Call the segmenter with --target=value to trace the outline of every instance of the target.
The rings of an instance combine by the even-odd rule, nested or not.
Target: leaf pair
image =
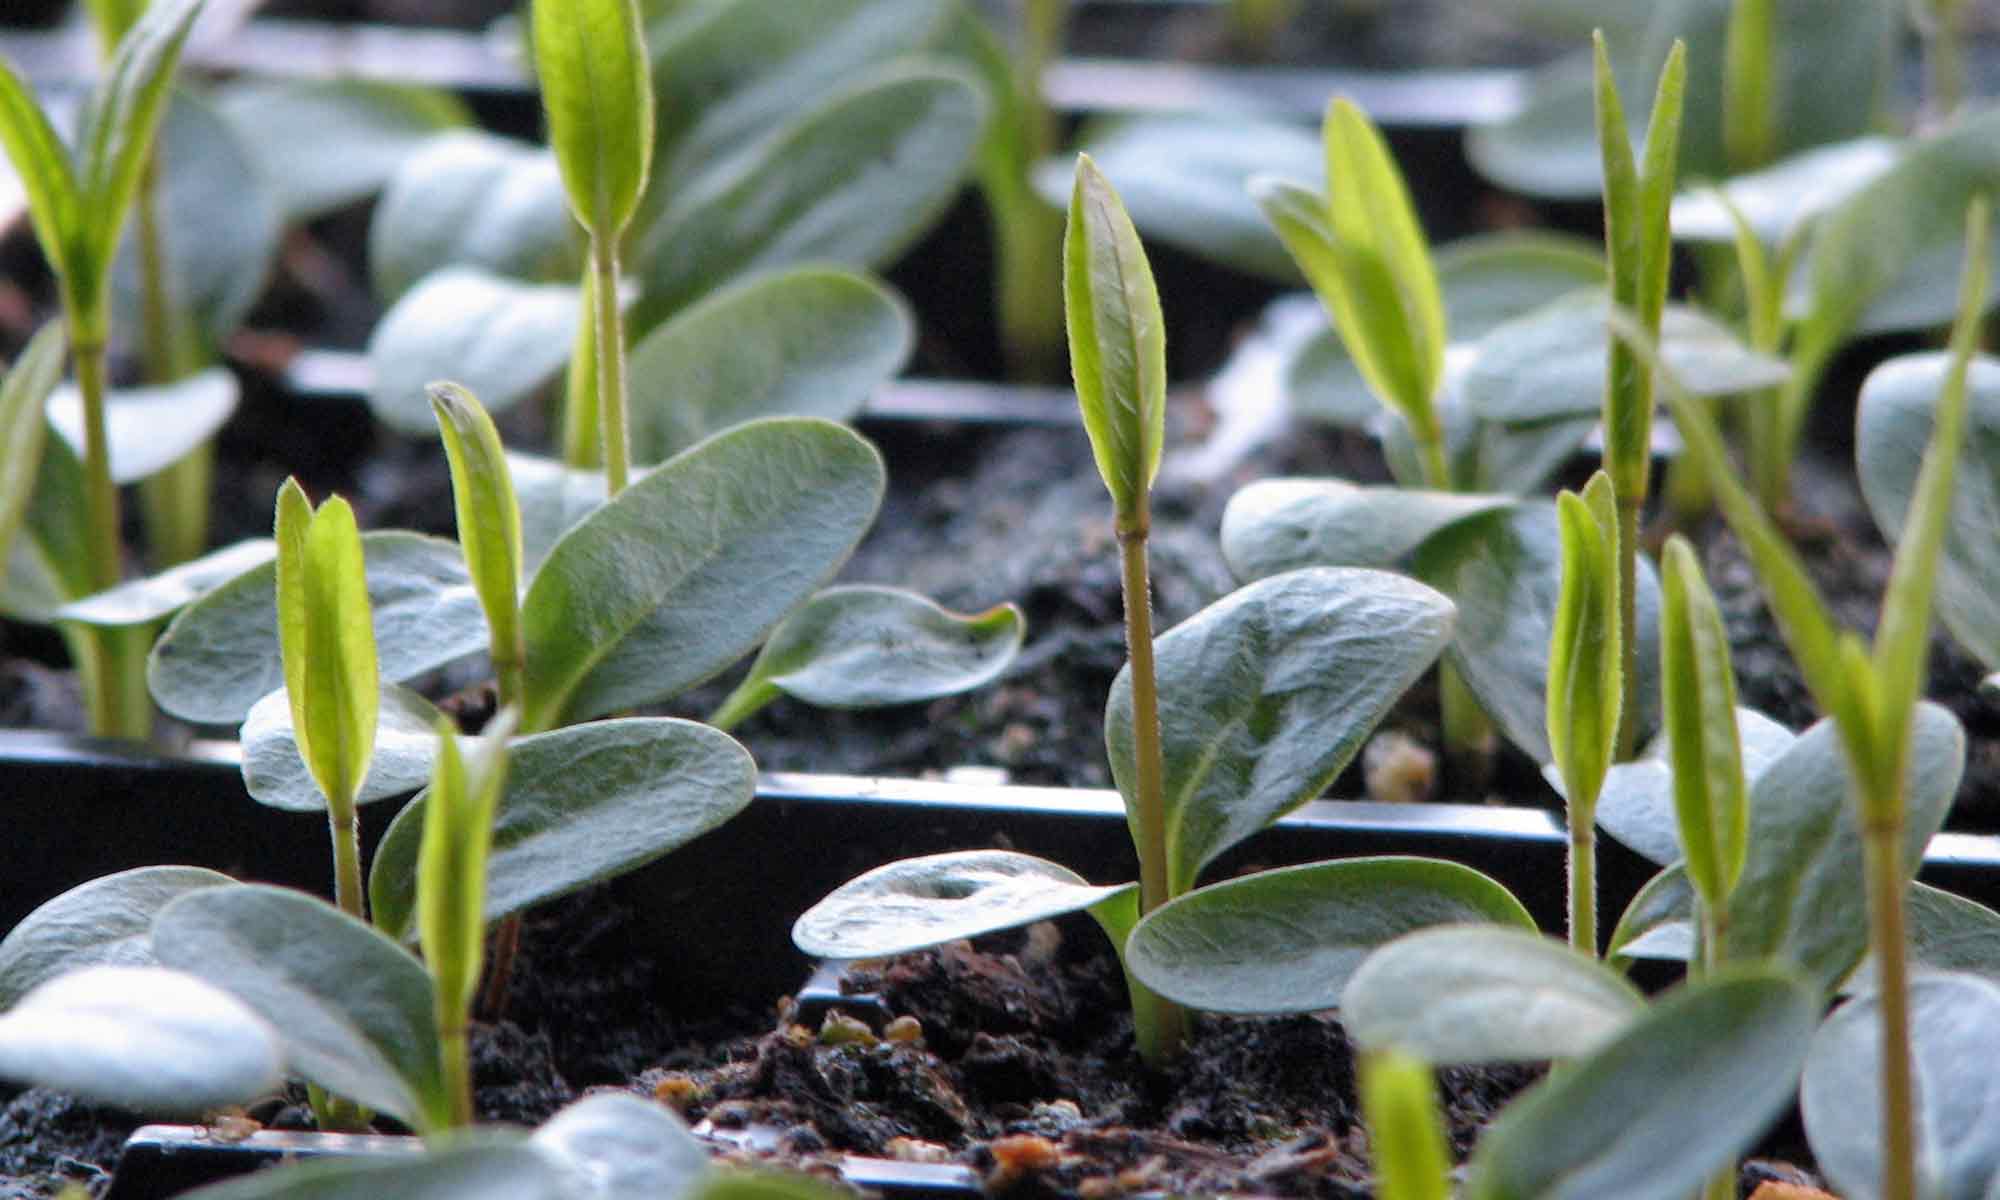
[[[288,479],[278,494],[275,528],[277,629],[292,724],[300,753],[337,820],[347,820],[359,795],[373,754],[379,704],[380,683],[361,541],[350,506],[335,496],[315,511],[296,481]]]
[[[77,342],[101,344],[107,333],[107,289],[118,238],[136,193],[179,54],[203,0],[162,0],[131,28],[86,106],[77,137],[78,153],[73,157],[20,76],[0,61],[0,138],[23,183],[36,236],[62,284],[65,303]]]
[[[532,6],[532,39],[550,137],[573,211],[593,240],[617,238],[631,221],[645,188],[653,149],[654,96],[637,0],[538,0]]]
[[[1547,730],[1552,759],[1561,775],[1572,821],[1588,825],[1617,741],[1623,694],[1619,585],[1619,523],[1612,481],[1602,470],[1592,477],[1581,496],[1566,490],[1559,495],[1557,508],[1561,539],[1560,586],[1548,656]]]

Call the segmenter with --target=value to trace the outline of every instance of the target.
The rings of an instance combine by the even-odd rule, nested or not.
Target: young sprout
[[[480,985],[484,954],[487,861],[491,853],[494,819],[507,771],[507,742],[515,723],[516,712],[510,706],[490,722],[479,746],[466,755],[448,718],[439,721],[438,744],[422,834],[417,894],[419,940],[433,981],[436,1021],[445,1086],[451,1099],[453,1124],[461,1126],[472,1124],[472,1074],[467,1042],[468,1016]]]
[[[1358,1088],[1368,1132],[1377,1200],[1447,1200],[1450,1163],[1443,1121],[1437,1105],[1434,1079],[1430,1065],[1407,1053],[1386,1048],[1361,1055]]]
[[[1724,53],[1722,124],[1725,149],[1732,172],[1744,172],[1763,167],[1775,157],[1778,143],[1776,78],[1777,0],[1735,0],[1730,10]]]
[[[365,921],[365,902],[359,853],[357,801],[373,752],[380,696],[376,650],[360,537],[351,508],[341,497],[330,498],[315,511],[295,479],[288,479],[279,491],[276,509],[276,599],[284,678],[298,751],[327,802],[334,854],[336,903],[349,914]]]
[[[1063,254],[1065,307],[1075,388],[1097,466],[1113,500],[1115,530],[1120,549],[1133,705],[1134,776],[1129,790],[1130,814],[1141,870],[1138,915],[1143,916],[1170,898],[1162,752],[1154,655],[1147,541],[1150,525],[1150,491],[1163,453],[1165,400],[1164,325],[1157,292],[1140,240],[1115,190],[1087,155],[1079,155]],[[1178,1008],[1135,983],[1133,1001],[1143,1057],[1154,1063],[1173,1056],[1185,1037],[1185,1017]]]
[[[490,655],[496,676],[501,705],[520,704],[526,650],[520,615],[520,590],[524,553],[520,511],[503,444],[489,415],[470,392],[456,384],[441,381],[426,389],[446,450],[452,480],[456,522],[468,572],[481,603],[490,631]]]
[[[1643,169],[1634,160],[1625,116],[1601,31],[1594,38],[1596,113],[1603,170],[1606,241],[1613,305],[1631,312],[1650,338],[1658,340],[1665,303],[1672,248],[1669,215],[1674,188],[1686,72],[1686,46],[1677,40],[1662,69],[1646,137]],[[1637,562],[1640,518],[1650,487],[1654,393],[1653,375],[1631,348],[1615,337],[1609,343],[1603,413],[1604,463],[1617,497],[1621,644],[1623,648],[1624,712],[1638,712]],[[1625,723],[1616,748],[1619,761],[1633,757],[1637,721]]]
[[[116,586],[122,574],[118,492],[112,478],[105,409],[111,301],[110,275],[120,235],[133,204],[162,114],[176,63],[203,0],[162,0],[131,28],[85,109],[72,154],[15,70],[0,60],[0,140],[21,179],[34,232],[57,280],[84,417],[83,470],[88,572],[94,591]],[[128,629],[90,629],[77,636],[93,734],[144,739],[150,734],[153,714],[144,683],[144,642]]]
[[[1593,475],[1581,496],[1565,490],[1557,499],[1561,546],[1561,582],[1549,654],[1547,697],[1547,732],[1553,758],[1563,780],[1569,831],[1569,928],[1571,945],[1581,953],[1596,956],[1595,807],[1619,737],[1623,697],[1619,510],[1610,478],[1601,470]]]
[[[619,240],[638,210],[649,173],[654,136],[653,92],[637,0],[536,0],[532,15],[533,45],[553,148],[573,212],[588,237],[590,266],[585,298],[590,310],[589,337],[594,347],[595,423],[600,428],[609,493],[615,496],[628,483],[630,466],[623,324],[620,309]]]
[[[1965,421],[1969,368],[1988,282],[1989,206],[1982,195],[1969,206],[1959,309],[1950,344],[1950,365],[1937,408],[1934,431],[1918,478],[1872,649],[1851,631],[1839,630],[1793,548],[1735,474],[1712,416],[1690,397],[1670,373],[1661,372],[1677,426],[1716,488],[1716,501],[1753,561],[1777,619],[1815,701],[1833,718],[1852,771],[1860,826],[1879,1007],[1884,1145],[1881,1195],[1891,1200],[1913,1200],[1916,1195],[1914,1070],[1910,1040],[1909,968],[1904,905],[1903,830],[1915,711],[1926,671],[1934,583]],[[1651,341],[1626,314],[1615,314],[1613,330],[1651,366],[1659,363]]]

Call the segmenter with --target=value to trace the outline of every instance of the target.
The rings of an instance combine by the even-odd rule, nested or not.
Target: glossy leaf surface
[[[171,900],[192,890],[235,882],[227,876],[199,867],[157,866],[132,869],[90,880],[41,904],[11,929],[0,943],[0,1012],[13,1006],[27,991],[65,972],[87,966],[155,966],[150,940],[152,918]]]
[[[265,537],[244,540],[151,576],[127,582],[63,606],[57,611],[61,619],[108,627],[140,625],[169,617],[210,591],[245,572],[270,562],[275,556],[275,542]]]
[[[252,798],[269,807],[290,811],[324,811],[327,803],[299,754],[288,695],[281,688],[257,701],[244,719],[240,734],[244,786]],[[439,711],[419,694],[392,683],[382,685],[371,757],[354,802],[363,804],[406,794],[424,785],[430,775]]]
[[[1223,554],[1233,574],[1240,580],[1253,580],[1308,566],[1396,567],[1427,538],[1451,523],[1512,504],[1512,497],[1354,484],[1338,479],[1281,478],[1256,481],[1233,494],[1225,510],[1220,535]]]
[[[1015,852],[989,850],[955,852],[909,859],[876,868],[844,884],[799,917],[793,928],[793,943],[808,956],[837,959],[886,957],[1091,908],[1134,885],[1096,886],[1059,864]]]
[[[2000,985],[1970,975],[1920,975],[1910,981],[1911,1050],[1919,1119],[1915,1123],[1921,1194],[1958,1200],[1985,1200],[2000,1179],[2000,1083],[1988,1068],[1991,1047],[2000,1035]],[[1881,1016],[1873,994],[1852,1000],[1829,1017],[1812,1042],[1800,1094],[1807,1134],[1823,1171],[1844,1196],[1865,1200],[1879,1196],[1882,1177]]]
[[[1457,630],[1448,653],[1503,734],[1537,761],[1549,761],[1544,692],[1549,647],[1559,585],[1560,544],[1553,505],[1526,503],[1450,525],[1418,548],[1415,558],[1416,575],[1452,599],[1459,611]],[[1638,735],[1643,740],[1658,724],[1658,585],[1650,564],[1642,558],[1638,565],[1639,694]]]
[[[197,1117],[210,1109],[251,1101],[279,1084],[284,1060],[276,1032],[243,1002],[193,976],[156,967],[93,966],[42,982],[0,1016],[0,1078],[72,1092],[90,1101],[145,1112]]]
[[[445,1125],[449,1110],[441,1076],[430,980],[417,960],[365,924],[304,893],[259,884],[201,890],[176,900],[162,912],[153,927],[154,952],[163,964],[189,972],[231,993],[278,1029],[292,1070],[334,1093],[392,1115],[420,1130]]]
[[[902,369],[915,343],[914,319],[899,297],[869,277],[826,268],[805,267],[748,279],[718,291],[661,325],[634,347],[629,365],[632,454],[640,462],[659,462],[712,434],[748,420],[770,416],[814,416],[839,421],[851,420],[878,389]]]
[[[718,434],[661,466],[577,525],[555,546],[531,581],[522,613],[528,651],[525,728],[535,730],[657,700],[704,680],[742,656],[834,573],[873,520],[884,486],[884,469],[877,451],[845,427],[809,418],[774,418]]]
[[[284,684],[275,611],[273,566],[269,564],[249,570],[204,595],[181,612],[154,646],[147,677],[155,699],[169,712],[198,723],[233,724],[244,720],[253,704]],[[458,547],[451,541],[399,531],[365,534],[362,539],[381,678],[401,682],[485,649],[486,632],[477,597],[470,585]]]
[[[725,734],[695,722],[658,718],[628,718],[579,725],[513,741],[509,750],[508,782],[496,813],[484,911],[490,921],[642,866],[727,821],[750,802],[756,778],[748,753]],[[377,850],[369,881],[372,912],[379,927],[404,940],[414,939],[417,869],[427,802],[421,796],[399,811]]]
[[[1637,1200],[1671,1200],[1694,1192],[1708,1175],[1748,1147],[1791,1100],[1819,1009],[1813,994],[1781,972],[1739,969],[1688,985],[1652,1005],[1612,1041],[1521,1095],[1485,1132],[1468,1168],[1465,1195],[1483,1200],[1575,1200],[1613,1195]]]
[[[368,401],[376,416],[394,429],[413,436],[432,436],[436,429],[425,389],[438,380],[451,379],[477,395],[490,412],[501,412],[526,398],[555,376],[568,361],[579,320],[579,293],[574,286],[529,284],[499,277],[473,268],[456,268],[430,275],[400,299],[379,322],[371,336],[367,353],[373,376]]]
[[[1155,640],[1163,738],[1168,876],[1173,893],[1186,890],[1209,860],[1326,788],[1397,699],[1434,660],[1452,634],[1454,608],[1442,595],[1403,576],[1359,568],[1308,568],[1245,585]],[[1130,810],[1134,764],[1130,668],[1115,679],[1106,710],[1106,741],[1111,767]]]
[[[629,1093],[600,1090],[570,1104],[541,1125],[528,1139],[529,1145],[568,1171],[567,1200],[665,1200],[685,1196],[713,1173],[708,1150],[665,1106]]]
[[[1512,895],[1486,875],[1444,860],[1397,857],[1348,859],[1277,869],[1231,879],[1177,897],[1145,916],[1125,947],[1127,968],[1150,988],[1188,1007],[1214,1012],[1265,1013],[1311,1011],[1340,1005],[1345,987],[1371,951],[1413,930],[1451,923],[1492,922],[1532,931],[1533,919]]]
[[[1165,327],[1156,286],[1139,236],[1110,182],[1086,156],[1078,156],[1063,245],[1064,307],[1075,391],[1099,471],[1111,495],[1121,528],[1143,511],[1163,453],[1165,420]]]
[[[1587,1054],[1622,1030],[1645,1009],[1645,997],[1617,971],[1531,929],[1497,925],[1455,925],[1419,930],[1387,943],[1368,956],[1349,981],[1341,999],[1341,1023],[1361,1046],[1371,1049],[1397,1047],[1439,1064],[1572,1058]]]

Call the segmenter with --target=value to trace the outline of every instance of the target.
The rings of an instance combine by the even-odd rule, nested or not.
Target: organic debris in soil
[[[40,1200],[57,1195],[68,1184],[82,1184],[94,1195],[101,1194],[110,1181],[109,1171],[127,1135],[140,1122],[118,1111],[91,1107],[67,1095],[40,1088],[31,1088],[12,1094],[0,1112],[0,1200]]]
[[[1043,925],[1027,936],[959,943],[853,970],[847,984],[875,998],[854,1011],[899,1019],[860,1032],[846,1016],[830,1015],[820,1031],[787,1022],[772,1031],[728,1044],[708,1067],[642,1074],[640,1081],[721,1130],[756,1128],[763,1144],[807,1156],[830,1150],[880,1157],[961,1161],[981,1171],[989,1189],[1011,1195],[1111,1196],[1131,1192],[1366,1197],[1370,1176],[1354,1093],[1354,1057],[1339,1023],[1324,1013],[1264,1019],[1200,1018],[1190,1052],[1162,1072],[1150,1071],[1136,1059],[1123,989],[1109,955],[1071,956]],[[1461,1155],[1504,1101],[1539,1076],[1538,1070],[1509,1067],[1439,1072],[1453,1143]]]

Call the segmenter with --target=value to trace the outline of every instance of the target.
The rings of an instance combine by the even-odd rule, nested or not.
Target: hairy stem
[[[1598,956],[1594,812],[1594,804],[1578,804],[1572,801],[1568,812],[1569,835],[1568,874],[1569,941],[1572,947],[1594,959]]]
[[[1149,512],[1143,494],[1136,513],[1119,517],[1118,538],[1120,544],[1127,634],[1132,686],[1135,766],[1134,811],[1141,874],[1139,912],[1143,917],[1171,897],[1166,848],[1163,751],[1159,721],[1147,550]],[[1177,1055],[1185,1039],[1186,1018],[1178,1006],[1145,988],[1135,988],[1132,995],[1142,1057],[1155,1065]]]
[[[451,1105],[450,1122],[454,1129],[470,1127],[474,1120],[473,1097],[473,1080],[469,1050],[467,1025],[462,1013],[450,1018],[441,1013],[438,1033],[445,1088]]]
[[[1636,607],[1638,547],[1643,493],[1629,497],[1617,492],[1620,645],[1622,690],[1614,756],[1615,761],[1628,761],[1635,756],[1639,692],[1638,624]]]
[[[102,339],[74,341],[75,371],[84,412],[85,444],[83,457],[85,517],[89,578],[93,592],[115,586],[122,579],[119,494],[111,476],[105,412],[106,394],[106,350]],[[95,736],[145,740],[151,736],[154,716],[144,680],[145,658],[149,638],[136,637],[128,628],[84,628],[72,642],[85,648],[81,671],[86,684],[90,731]]]
[[[366,921],[365,897],[360,862],[357,812],[352,800],[336,803],[329,797],[329,819],[335,869],[335,898],[338,908],[359,920]]]
[[[629,477],[629,454],[623,331],[619,303],[619,273],[617,237],[613,236],[592,238],[594,328],[597,347],[596,373],[598,405],[608,494],[614,497],[626,487]]]
[[[581,295],[584,317],[579,323],[571,360],[566,374],[563,408],[563,460],[566,466],[583,469],[602,467],[602,440],[597,387],[595,322],[596,314],[594,271],[587,266],[582,277]]]
[[[1864,832],[1864,857],[1870,918],[1871,950],[1875,961],[1882,1050],[1881,1067],[1882,1115],[1885,1152],[1880,1194],[1887,1200],[1915,1200],[1917,1194],[1915,1168],[1913,1064],[1911,1054],[1904,896],[1906,885],[1902,863],[1901,802],[1863,806],[1886,814],[1867,816]]]

